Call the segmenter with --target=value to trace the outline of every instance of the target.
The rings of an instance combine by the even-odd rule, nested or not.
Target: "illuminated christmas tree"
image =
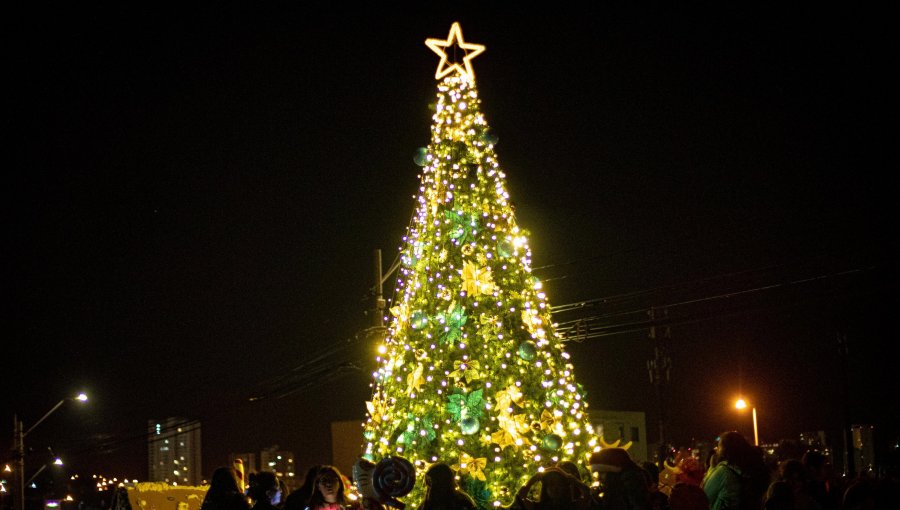
[[[510,505],[516,492],[539,467],[570,459],[583,467],[599,444],[588,418],[584,392],[576,380],[568,356],[552,325],[549,304],[538,279],[532,275],[527,231],[518,227],[495,149],[496,142],[481,111],[471,62],[485,47],[464,42],[459,25],[454,23],[447,39],[427,39],[426,44],[442,57],[435,78],[439,80],[430,144],[416,156],[423,167],[416,212],[401,246],[402,263],[387,333],[379,351],[367,421],[364,426],[365,458],[377,461],[389,455],[409,459],[421,474],[432,462],[443,461],[457,469],[461,487],[474,498],[481,509]],[[425,491],[421,475],[406,504],[417,507]],[[463,58],[454,62],[453,53]]]

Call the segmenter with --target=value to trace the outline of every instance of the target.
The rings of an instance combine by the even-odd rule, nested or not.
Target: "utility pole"
[[[380,249],[374,249],[374,280],[375,284],[374,289],[374,315],[373,326],[381,329],[384,325],[383,321],[384,309],[386,304],[383,295],[383,286],[384,278],[382,274],[382,258]]]
[[[662,308],[661,313],[653,306],[649,311],[651,323],[649,338],[654,341],[654,358],[647,361],[647,366],[651,383],[654,387],[657,401],[658,413],[658,422],[659,444],[657,454],[657,464],[662,472],[667,457],[666,432],[665,420],[666,421],[665,397],[664,393],[665,387],[670,382],[670,373],[672,362],[669,355],[671,339],[669,326],[664,326],[660,335],[657,331],[656,320],[667,317],[667,308]]]
[[[840,359],[842,380],[841,378],[841,398],[843,414],[843,424],[842,437],[844,445],[844,476],[851,478],[856,475],[854,453],[854,448],[851,425],[852,425],[851,419],[849,393],[849,378],[847,334],[839,332],[837,336],[838,351]]]
[[[63,405],[68,400],[76,400],[84,403],[88,398],[84,393],[80,393],[77,397],[71,397],[62,399],[27,430],[24,427],[23,423],[18,417],[18,415],[14,415],[14,436],[13,449],[15,453],[17,466],[16,473],[16,481],[18,489],[18,497],[16,501],[16,510],[25,510],[25,457],[26,451],[24,445],[24,438],[39,425]]]
[[[382,270],[382,258],[380,249],[375,249],[373,260],[373,273],[374,285],[373,290],[374,302],[372,326],[368,329],[370,337],[374,333],[377,337],[379,342],[384,339],[385,334],[384,313],[385,315],[386,301],[383,295],[383,287],[384,283],[400,266],[401,262],[399,258],[385,273]]]
[[[14,442],[13,447],[16,457],[16,462],[15,479],[17,490],[16,489],[15,508],[18,510],[24,510],[25,506],[25,466],[24,435],[23,422],[14,414]]]

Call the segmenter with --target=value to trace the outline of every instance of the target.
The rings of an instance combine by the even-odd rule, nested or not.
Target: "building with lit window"
[[[148,424],[148,437],[149,481],[164,482],[174,485],[199,486],[202,482],[201,449],[201,425],[199,421],[176,417],[171,417],[163,420],[150,420]]]
[[[296,476],[293,452],[279,449],[278,445],[263,449],[260,453],[260,464],[259,469],[262,471],[273,471],[279,479],[283,480],[288,487],[294,487]]]
[[[588,414],[598,436],[607,444],[616,444],[617,440],[620,447],[630,444],[628,450],[632,458],[638,463],[650,460],[647,439],[645,412],[606,410],[592,410]]]
[[[860,474],[872,474],[875,470],[874,426],[868,425],[854,424],[851,428],[853,442],[853,446],[852,450],[856,472]]]

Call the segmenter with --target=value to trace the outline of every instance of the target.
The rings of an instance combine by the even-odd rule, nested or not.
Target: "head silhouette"
[[[616,447],[607,447],[591,455],[590,462],[593,471],[602,472],[619,472],[625,469],[638,467],[631,458],[629,454],[625,449]]]
[[[249,497],[255,501],[267,500],[271,502],[272,498],[279,489],[279,483],[275,473],[268,471],[261,471],[263,472],[251,473],[249,477],[249,482],[248,493]]]
[[[213,473],[210,481],[210,485],[204,497],[203,506],[217,506],[231,499],[243,497],[239,484],[239,473],[232,467],[223,466],[216,469]]]
[[[232,491],[239,492],[239,476],[236,470],[231,467],[225,467],[223,466],[216,469],[213,473],[210,484],[210,490],[215,490],[216,492],[225,491]]]
[[[735,431],[727,431],[720,435],[718,447],[716,453],[720,460],[726,460],[731,464],[740,465],[747,456],[751,447],[744,436]]]
[[[425,482],[430,491],[439,492],[449,492],[454,490],[456,486],[453,470],[446,463],[438,462],[429,467],[425,475]]]
[[[578,467],[574,462],[570,461],[563,461],[558,463],[557,467],[565,472],[577,480],[581,480],[581,473]]]
[[[541,503],[549,503],[553,504],[566,503],[570,503],[573,495],[571,486],[572,478],[562,470],[557,468],[548,468],[544,472],[541,478],[541,486],[540,499]]]

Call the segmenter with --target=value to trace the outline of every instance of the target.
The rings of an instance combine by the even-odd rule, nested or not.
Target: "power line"
[[[643,330],[656,326],[682,324],[741,314],[757,313],[761,311],[805,305],[810,305],[812,301],[832,298],[835,295],[799,296],[793,301],[788,300],[772,301],[762,306],[743,303],[729,309],[721,310],[703,310],[670,315],[662,319],[651,320],[645,319],[626,322],[601,323],[605,319],[642,314],[646,314],[653,308],[664,308],[671,311],[697,305],[731,301],[740,298],[778,290],[786,290],[801,289],[806,286],[844,277],[866,275],[873,271],[874,267],[851,269],[748,288],[730,291],[714,295],[697,297],[662,304],[658,303],[626,311],[613,312],[572,319],[557,325],[556,332],[566,341],[581,341],[587,339]],[[603,303],[609,301],[603,297],[584,302]],[[571,311],[581,309],[564,304],[564,310]],[[636,294],[649,294],[649,291],[642,291]],[[671,285],[672,290],[679,287]]]

